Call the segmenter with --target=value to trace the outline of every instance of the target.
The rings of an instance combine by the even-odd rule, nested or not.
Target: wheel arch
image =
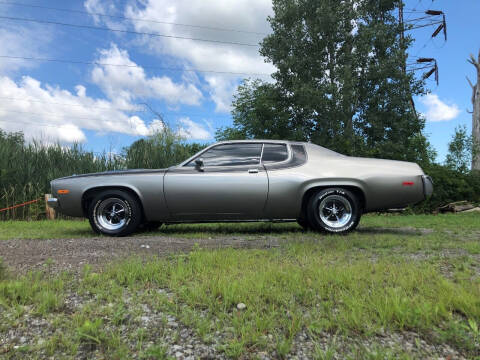
[[[350,191],[358,197],[361,207],[363,213],[366,208],[366,198],[365,191],[361,185],[353,183],[351,184],[330,183],[328,184],[312,184],[304,189],[302,197],[301,208],[301,216],[305,218],[306,209],[308,202],[313,195],[319,191],[329,188],[340,188],[345,189]]]
[[[142,213],[142,218],[146,217],[145,216],[145,212],[142,200],[137,190],[127,186],[117,185],[106,185],[102,186],[97,186],[87,189],[83,192],[81,200],[81,204],[84,216],[88,216],[88,208],[91,202],[97,194],[106,190],[119,190],[124,191],[128,193],[134,197],[138,202],[140,206]]]

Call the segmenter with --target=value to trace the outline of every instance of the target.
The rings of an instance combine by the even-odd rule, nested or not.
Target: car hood
[[[164,173],[168,170],[166,169],[132,169],[128,170],[115,170],[102,172],[82,174],[76,174],[69,176],[56,179],[54,180],[72,179],[85,177],[100,176],[111,176],[124,175],[137,174],[160,173]]]

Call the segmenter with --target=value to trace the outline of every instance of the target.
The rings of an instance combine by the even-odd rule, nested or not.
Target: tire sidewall
[[[354,229],[358,224],[361,214],[361,210],[357,199],[353,193],[345,189],[339,188],[329,188],[321,191],[313,196],[310,200],[308,208],[308,216],[310,224],[317,230],[322,230],[329,233],[333,233],[337,234],[346,233]],[[331,195],[335,195],[344,197],[349,202],[352,209],[352,216],[348,223],[340,228],[334,228],[324,223],[320,217],[319,210],[319,205],[322,201],[322,200]]]
[[[137,200],[127,192],[119,190],[107,190],[98,194],[91,203],[88,210],[89,220],[92,227],[96,232],[109,236],[124,236],[129,234],[136,230],[141,221],[142,216],[140,207]],[[124,226],[115,230],[110,230],[105,228],[99,223],[96,215],[100,204],[105,200],[110,198],[116,198],[125,203],[129,215]]]

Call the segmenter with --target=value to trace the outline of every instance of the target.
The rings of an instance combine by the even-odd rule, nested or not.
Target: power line
[[[406,18],[408,19],[405,19],[405,22],[409,21],[410,17],[414,14],[412,13],[416,13],[418,12],[417,9],[419,7],[422,0],[419,0],[417,4],[412,10],[413,11],[407,11],[411,14]]]
[[[264,73],[233,72],[223,71],[207,70],[192,68],[175,68],[160,66],[150,65],[146,65],[142,66],[130,64],[115,64],[92,61],[74,60],[61,59],[49,58],[44,58],[30,57],[20,56],[0,55],[0,58],[23,60],[35,61],[54,62],[87,65],[110,66],[117,67],[138,68],[157,69],[161,70],[193,72],[222,74],[237,75],[262,76],[269,76],[272,74]]]
[[[23,120],[15,120],[15,123],[20,123],[25,124],[34,125],[42,127],[46,127],[59,128],[59,125],[54,125],[39,123],[31,122]],[[8,123],[8,121],[0,119],[0,123],[5,122],[3,123]]]
[[[20,98],[8,97],[0,97],[0,99],[4,100],[19,101],[31,102],[33,103],[52,104],[66,106],[73,106],[84,107],[101,109],[108,110],[116,110],[126,112],[145,112],[145,107],[141,110],[135,110],[131,108],[104,107],[96,106],[85,104],[63,103],[56,102],[52,102],[37,100]],[[133,105],[136,106],[138,105]]]
[[[3,19],[16,21],[31,22],[45,24],[79,28],[85,29],[106,31],[138,35],[143,35],[155,37],[172,38],[184,40],[188,40],[215,43],[233,45],[254,47],[258,47],[260,45],[258,44],[245,43],[216,40],[198,38],[178,36],[156,33],[138,32],[138,31],[118,29],[114,29],[106,27],[102,27],[89,25],[83,25],[67,23],[52,21],[27,18],[4,16],[0,16],[0,19]]]
[[[251,34],[262,35],[268,35],[268,33],[259,32],[243,30],[227,28],[215,27],[200,25],[189,24],[170,22],[158,20],[137,18],[123,16],[117,15],[112,15],[103,13],[61,8],[51,7],[40,5],[20,3],[14,2],[4,1],[0,1],[0,4],[34,8],[57,11],[89,15],[93,15],[103,17],[114,18],[126,20],[146,22],[187,27],[194,28],[204,29],[217,31],[234,32]]]
[[[230,115],[216,115],[196,113],[189,113],[167,112],[161,112],[161,114],[172,116],[202,117],[207,118],[225,118]],[[20,111],[12,110],[5,110],[1,109],[0,112],[19,113],[23,114],[40,115],[40,116],[47,115],[51,115],[59,117],[63,117],[67,116],[57,113],[46,112],[44,113],[36,113]],[[42,103],[52,103],[50,102],[45,102],[41,101],[12,98],[0,97],[0,99],[3,99],[11,101],[28,101]],[[72,117],[68,117],[73,119],[92,120],[98,121],[99,118]],[[69,104],[67,105],[72,106],[70,105],[83,106],[79,104]],[[145,112],[146,110],[145,108],[137,112]],[[84,105],[85,107],[92,108],[93,106]],[[116,110],[125,111],[118,108]],[[104,108],[105,110],[110,109],[108,108]],[[55,104],[60,104],[59,102]],[[103,107],[98,107],[101,109]]]
[[[66,114],[55,113],[49,112],[40,113],[11,110],[6,110],[2,109],[0,112],[1,113],[5,112],[10,113],[15,113],[32,115],[45,116],[51,116],[65,118],[72,119],[87,120],[98,121],[99,117],[95,118],[91,117],[83,117],[73,116],[73,117]]]
[[[443,24],[443,21],[435,21],[430,23],[421,25],[417,25],[410,27],[407,28],[407,30],[412,30],[427,27],[434,25],[441,24]]]

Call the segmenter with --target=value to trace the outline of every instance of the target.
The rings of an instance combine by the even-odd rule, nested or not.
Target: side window
[[[228,144],[215,146],[199,156],[203,159],[204,166],[230,166],[253,165],[259,165],[262,147],[262,144],[258,143],[253,144],[244,143],[246,144],[240,144]],[[195,166],[195,159],[187,164],[187,166]]]
[[[262,163],[266,164],[280,162],[287,160],[288,156],[288,153],[287,148],[285,144],[265,144],[264,147],[262,159]]]

